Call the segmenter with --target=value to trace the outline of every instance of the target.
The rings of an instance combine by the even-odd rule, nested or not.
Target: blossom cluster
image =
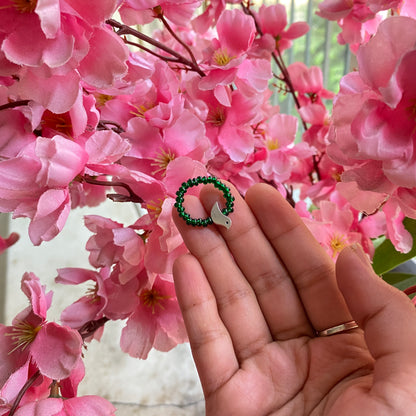
[[[145,359],[152,347],[164,352],[188,340],[172,283],[172,264],[187,249],[171,218],[177,190],[191,177],[213,175],[233,183],[242,195],[255,183],[266,182],[276,187],[292,203],[313,233],[334,259],[345,245],[358,241],[371,257],[374,252],[373,238],[385,235],[401,253],[411,250],[412,237],[402,224],[405,217],[416,218],[416,86],[411,69],[416,63],[416,11],[413,2],[400,0],[323,0],[317,14],[341,25],[340,43],[348,43],[357,55],[358,70],[344,76],[337,96],[324,88],[321,68],[296,62],[286,66],[283,52],[310,29],[305,22],[288,23],[285,6],[277,4],[255,8],[247,1],[209,0],[201,11],[199,0],[29,0],[0,0],[0,211],[31,219],[27,233],[35,246],[53,239],[64,227],[71,210],[83,206],[94,207],[106,199],[138,204],[144,213],[134,224],[127,225],[96,215],[85,216],[85,225],[92,234],[86,245],[92,269],[60,268],[55,281],[74,286],[88,281],[92,286],[81,299],[63,310],[60,325],[45,319],[52,298],[32,272],[23,275],[22,288],[32,305],[16,317],[11,326],[0,325],[0,365],[0,415],[71,414],[112,415],[115,408],[98,396],[76,397],[77,387],[84,375],[81,352],[83,342],[100,339],[106,320],[126,320],[119,346],[131,356]],[[294,98],[299,116],[284,114],[269,98],[280,90]],[[133,28],[156,21],[160,23],[150,36]],[[2,242],[5,248],[16,241],[16,235]],[[331,99],[335,99],[332,114],[327,109]],[[272,72],[272,61],[279,67],[279,74]]]

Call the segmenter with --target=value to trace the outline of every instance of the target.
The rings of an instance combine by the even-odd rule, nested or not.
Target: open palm
[[[175,283],[194,357],[205,395],[207,415],[260,415],[416,415],[416,314],[412,304],[405,295],[387,285],[374,274],[366,257],[360,247],[355,246],[344,249],[335,266],[304,225],[302,221],[276,190],[266,185],[256,185],[247,192],[246,199],[236,197],[232,228],[227,230],[193,228],[177,217],[176,222],[191,253],[177,260],[174,269]],[[356,320],[360,327],[343,333],[324,337],[317,336],[317,332],[352,320]],[[206,215],[198,199],[189,196],[186,202],[187,209],[194,217]],[[207,187],[200,197],[208,210],[222,196]]]

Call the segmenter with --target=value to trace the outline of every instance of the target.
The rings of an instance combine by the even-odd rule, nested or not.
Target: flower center
[[[416,99],[412,99],[414,100],[410,100],[410,104],[407,108],[407,110],[409,114],[409,116],[412,121],[416,121]]]
[[[146,205],[146,208],[149,214],[152,218],[153,220],[157,219],[160,215],[162,211],[162,207],[164,200],[165,199],[159,198],[156,201],[154,200],[149,201]]]
[[[219,127],[223,125],[226,119],[224,108],[220,107],[218,107],[213,110],[210,110],[208,114],[206,122],[212,124],[217,127]]]
[[[156,307],[160,308],[160,309],[164,310],[164,308],[162,304],[162,301],[168,299],[169,297],[170,296],[165,296],[161,294],[161,293],[154,289],[146,289],[141,292],[140,297],[141,302],[147,307],[151,308],[152,312],[153,315],[155,312]]]
[[[12,340],[14,347],[9,353],[10,354],[14,352],[19,349],[22,351],[26,349],[33,341],[35,339],[37,334],[40,330],[41,326],[34,327],[33,325],[26,321],[20,321],[11,328],[11,332],[5,334],[6,336],[10,336]]]
[[[97,106],[100,107],[104,106],[107,102],[112,100],[114,97],[111,95],[99,93],[95,93],[94,95],[96,100]]]
[[[149,103],[137,105],[131,103],[130,105],[135,108],[136,111],[133,110],[129,113],[135,116],[140,118],[144,118],[144,114],[149,110],[155,107],[155,104],[152,104],[150,101]]]
[[[225,49],[217,49],[214,53],[212,57],[212,58],[216,65],[220,66],[224,66],[228,64],[234,57],[229,55],[228,51]]]
[[[277,138],[270,138],[266,140],[266,145],[267,149],[271,151],[279,148],[279,142]]]
[[[21,13],[30,13],[34,11],[36,7],[37,3],[37,0],[11,0],[11,1],[16,9]]]
[[[168,165],[171,161],[175,159],[176,155],[170,150],[165,150],[161,148],[160,150],[153,159],[151,166],[158,168],[152,172],[153,175],[159,173],[161,173],[163,177],[166,175],[166,170]]]
[[[72,124],[71,119],[69,113],[57,114],[50,111],[46,110],[42,117],[42,127],[51,129],[69,137],[73,137]]]
[[[342,249],[348,245],[348,242],[344,235],[336,233],[332,235],[329,245],[332,250],[333,254],[333,257],[336,257],[342,250]]]
[[[85,297],[86,296],[88,298],[90,303],[93,304],[99,302],[100,298],[101,297],[97,294],[98,292],[98,285],[96,282],[95,284],[88,288],[87,288]]]

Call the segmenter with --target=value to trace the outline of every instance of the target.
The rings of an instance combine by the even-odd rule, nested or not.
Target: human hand
[[[366,415],[416,415],[416,311],[407,296],[387,284],[375,275],[365,254],[359,246],[346,247],[341,253],[335,265],[312,236],[296,213],[274,188],[260,183],[249,190],[244,201],[233,188],[236,197],[233,224],[229,230],[212,228],[192,228],[176,215],[175,221],[191,254],[179,258],[174,265],[174,276],[177,294],[187,329],[194,358],[205,396],[207,416],[318,415],[355,416]],[[320,338],[316,332],[353,320],[359,324],[359,328]],[[200,197],[208,212],[214,203],[221,200],[221,193],[205,186]],[[197,198],[189,197],[186,201],[187,211],[197,218],[207,216]]]

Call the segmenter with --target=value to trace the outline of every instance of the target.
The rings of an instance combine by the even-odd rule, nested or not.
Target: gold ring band
[[[321,337],[333,335],[345,332],[359,327],[357,323],[353,320],[348,322],[331,327],[321,331],[316,331],[316,336]]]

